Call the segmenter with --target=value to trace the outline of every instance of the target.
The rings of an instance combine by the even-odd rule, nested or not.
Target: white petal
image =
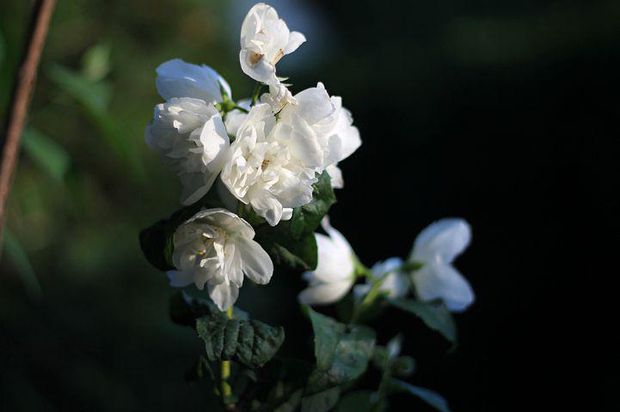
[[[213,301],[218,307],[220,311],[225,311],[235,304],[239,294],[239,289],[235,285],[224,282],[216,285],[209,284],[208,287],[209,295]]]
[[[200,140],[203,146],[203,150],[202,154],[203,160],[209,172],[217,174],[223,169],[224,164],[230,144],[230,140],[223,122],[220,116],[214,116],[205,123],[200,135]]]
[[[273,274],[274,268],[272,260],[264,249],[255,241],[243,238],[238,238],[236,241],[238,249],[241,259],[242,269],[246,276],[256,283],[259,284],[268,284]]]
[[[439,299],[443,300],[449,310],[457,312],[465,310],[475,299],[473,290],[467,281],[452,265],[432,263],[434,264],[426,264],[419,270],[413,274],[413,280],[418,298],[424,301]]]
[[[416,238],[411,256],[412,260],[418,261],[426,263],[431,261],[437,259],[445,263],[451,263],[469,244],[471,240],[471,229],[469,225],[465,220],[457,218],[446,218],[433,223],[423,230]]]
[[[269,225],[276,226],[281,220],[283,213],[283,206],[279,201],[268,192],[265,192],[260,195],[252,197],[250,203],[257,214],[265,219]]]
[[[336,245],[337,248],[343,251],[347,250],[352,258],[353,254],[353,250],[351,246],[344,236],[337,230],[331,226],[330,221],[328,216],[326,216],[322,219],[321,224],[322,228],[325,230]]]
[[[342,248],[340,244],[336,243],[331,238],[321,234],[315,233],[318,251],[318,263],[312,277],[322,282],[333,282],[352,277],[354,272],[354,265],[351,252],[348,248]]]
[[[284,54],[289,54],[295,51],[299,46],[305,42],[306,42],[306,38],[303,34],[299,32],[294,31],[290,33],[288,41],[288,42],[284,50]]]
[[[334,164],[327,167],[326,170],[328,173],[330,177],[331,181],[331,186],[334,188],[340,189],[344,187],[344,182],[341,169]]]
[[[185,287],[194,283],[193,272],[191,271],[180,271],[173,270],[166,272],[169,279],[170,286],[180,288]]]
[[[224,87],[230,96],[230,88],[228,85],[215,70],[206,65],[200,66],[184,62],[182,59],[173,59],[162,64],[156,69],[158,76],[156,81],[156,85],[159,95],[166,100],[176,97],[189,97],[203,100],[206,102],[221,102],[222,98],[220,89],[220,85]]]
[[[264,58],[261,59],[253,65],[251,61],[251,53],[247,50],[241,50],[239,57],[241,67],[243,72],[251,78],[257,81],[267,84],[277,83],[276,70],[275,66]]]
[[[350,289],[353,283],[352,279],[350,280],[343,280],[338,282],[326,283],[321,283],[314,286],[311,286],[301,292],[298,297],[299,303],[310,305],[323,305],[333,303],[342,298]]]
[[[286,221],[291,219],[293,214],[293,208],[283,208],[283,211],[281,219],[282,221]]]
[[[202,220],[226,230],[227,232],[250,239],[254,238],[255,232],[251,225],[246,221],[234,213],[222,208],[214,208],[212,209],[203,209],[195,214],[192,218],[188,219],[185,223],[198,222]]]

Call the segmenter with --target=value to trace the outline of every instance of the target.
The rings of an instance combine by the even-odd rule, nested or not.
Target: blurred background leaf
[[[70,166],[70,157],[64,148],[49,137],[38,131],[28,127],[24,132],[22,138],[22,144],[24,152],[35,161],[44,172],[57,181],[62,182]]]

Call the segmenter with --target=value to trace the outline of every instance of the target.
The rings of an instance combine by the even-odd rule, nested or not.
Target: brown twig
[[[13,93],[8,111],[9,115],[5,130],[0,165],[0,242],[6,213],[6,205],[11,186],[13,174],[16,166],[21,137],[30,101],[35,84],[38,67],[56,0],[37,0],[33,9],[24,56],[15,78]]]

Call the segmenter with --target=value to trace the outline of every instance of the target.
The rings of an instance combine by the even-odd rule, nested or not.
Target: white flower
[[[331,186],[336,189],[342,189],[344,186],[344,182],[342,172],[340,168],[335,164],[327,166],[326,170],[330,177]]]
[[[279,84],[275,66],[282,57],[293,52],[306,40],[304,35],[298,32],[290,32],[285,22],[279,18],[276,10],[272,7],[263,3],[259,3],[250,9],[242,24],[240,41],[241,49],[239,57],[243,72],[255,80],[268,84]]]
[[[245,120],[248,114],[238,109],[234,109],[225,115],[225,124],[228,134],[232,136],[235,136],[240,126]],[[244,99],[237,102],[237,106],[249,111],[251,107],[251,99]]]
[[[183,188],[181,199],[182,204],[192,204],[206,194],[224,165],[229,145],[229,138],[219,113],[211,103],[206,103],[202,100],[190,98],[172,98],[167,102],[156,106],[153,121],[146,129],[145,140],[152,149],[158,151],[166,163],[180,178]]]
[[[342,107],[341,98],[336,96],[330,97],[322,83],[318,83],[316,87],[307,89],[293,96],[298,104],[292,105],[286,105],[279,114],[278,133],[296,136],[296,140],[304,143],[297,146],[298,150],[302,151],[312,166],[322,170],[348,157],[361,145],[361,141],[358,129],[352,125],[352,118],[350,112]]]
[[[244,220],[235,214],[224,209],[204,209],[178,227],[174,234],[174,242],[173,263],[177,270],[167,272],[172,287],[184,287],[193,283],[201,291],[206,285],[210,297],[222,312],[233,305],[237,299],[245,275],[257,284],[268,284],[273,273],[273,264],[269,256],[261,246],[253,240],[255,233],[252,227]]]
[[[173,59],[162,64],[156,69],[157,73],[156,85],[158,93],[165,101],[174,98],[189,97],[204,100],[205,102],[216,103],[222,102],[223,99],[221,89],[223,88],[228,96],[232,99],[231,89],[227,82],[214,70],[210,67],[205,65],[201,66],[187,63],[180,59]]]
[[[379,290],[386,293],[388,297],[393,299],[403,297],[408,293],[409,286],[409,282],[407,278],[407,274],[400,270],[403,264],[403,260],[397,257],[393,257],[381,262],[376,263],[371,269],[374,280],[383,279],[381,284]],[[362,296],[368,293],[371,287],[371,280],[367,278],[367,283],[362,285],[355,285],[354,292],[356,296]]]
[[[355,280],[355,255],[350,245],[342,234],[330,226],[328,219],[324,218],[321,224],[329,236],[315,233],[318,250],[318,264],[316,270],[311,272],[305,272],[302,277],[309,282],[309,286],[298,295],[299,303],[311,305],[321,305],[333,303],[342,298],[351,288]]]
[[[271,106],[274,113],[278,113],[285,105],[290,104],[296,105],[297,101],[296,100],[288,89],[285,84],[280,83],[269,85],[269,92],[262,94],[260,100],[262,103],[266,103]]]
[[[422,263],[423,267],[413,273],[413,281],[418,298],[425,301],[437,299],[443,300],[449,310],[457,312],[465,310],[474,300],[474,292],[467,281],[452,265],[453,260],[468,246],[471,240],[471,229],[467,222],[462,219],[451,218],[440,220],[430,225],[419,234],[415,241],[410,260]]]
[[[292,215],[292,208],[304,205],[312,200],[313,185],[317,180],[314,169],[305,167],[303,158],[297,158],[294,154],[295,140],[283,135],[280,140],[271,133],[277,121],[269,104],[257,104],[252,108],[237,132],[235,140],[231,146],[229,159],[222,171],[221,178],[232,194],[243,203],[248,204],[273,227],[281,220],[288,220]]]

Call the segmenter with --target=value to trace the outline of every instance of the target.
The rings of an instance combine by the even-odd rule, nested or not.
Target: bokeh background
[[[474,226],[474,242],[457,264],[476,290],[477,303],[458,318],[460,343],[454,350],[416,320],[393,311],[377,325],[382,343],[399,331],[405,333],[407,350],[418,358],[418,372],[411,381],[443,393],[454,411],[560,410],[567,407],[596,411],[617,410],[620,387],[617,328],[618,300],[612,281],[617,277],[619,182],[620,2],[612,0],[427,1],[299,0],[271,2],[294,30],[305,32],[308,42],[281,62],[279,73],[290,75],[296,92],[322,81],[352,112],[365,144],[342,165],[347,184],[331,214],[333,224],[347,236],[366,265],[391,256],[406,256],[417,233],[434,219],[461,215]],[[154,70],[161,62],[176,57],[213,66],[231,83],[235,99],[249,95],[253,85],[238,67],[238,38],[241,20],[253,2],[237,0],[60,0],[50,29],[11,196],[0,270],[0,411],[138,411],[209,410],[210,393],[203,384],[188,385],[182,377],[202,348],[192,331],[172,324],[168,317],[169,288],[164,275],[149,266],[140,253],[137,237],[139,230],[178,208],[179,184],[143,143],[143,130],[160,98],[156,95]],[[239,306],[272,323],[300,322],[288,334],[290,345],[308,346],[294,298],[303,285],[296,274],[280,274],[265,288],[244,287]],[[30,1],[4,0],[0,4],[0,117],[4,123],[13,78],[23,43]],[[396,399],[392,410],[427,410],[413,399]]]

